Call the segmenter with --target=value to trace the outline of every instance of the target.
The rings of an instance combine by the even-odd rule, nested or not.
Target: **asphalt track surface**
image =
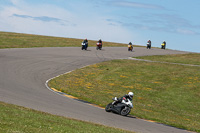
[[[111,47],[104,47],[101,51],[97,50],[93,47],[89,47],[87,51],[83,50],[77,47],[61,47],[57,48],[31,48],[9,49],[0,49],[0,101],[13,104],[18,105],[53,114],[57,115],[91,122],[132,131],[144,133],[185,133],[189,131],[183,130],[161,124],[140,119],[133,117],[125,117],[115,114],[106,112],[102,109],[74,99],[59,95],[49,90],[45,85],[46,81],[51,78],[59,75],[82,67],[100,62],[116,59],[126,59],[130,57],[149,55],[181,54],[186,53],[186,52],[177,51],[171,50],[154,49],[148,50],[145,48],[137,47],[139,48],[134,48],[134,52],[128,52],[126,47]]]

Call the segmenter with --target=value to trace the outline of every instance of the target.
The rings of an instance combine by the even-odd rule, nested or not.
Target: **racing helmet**
[[[129,92],[128,95],[132,100],[134,93],[133,92]]]

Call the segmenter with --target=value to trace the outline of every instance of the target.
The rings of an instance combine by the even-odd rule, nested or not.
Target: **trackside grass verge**
[[[4,32],[0,32],[0,49],[5,48],[22,48],[41,47],[81,47],[81,42],[82,44],[83,39],[68,38],[56,37],[44,36],[38,35],[24,34],[18,33]],[[127,45],[121,43],[105,42],[103,40],[103,47],[127,47]],[[93,47],[96,46],[97,41],[92,40],[88,40],[89,44],[89,47]]]
[[[135,58],[142,59],[143,59],[155,61],[165,62],[176,63],[189,64],[196,65],[200,65],[200,54],[196,53],[192,53],[190,54],[181,54],[173,55],[169,55],[149,56],[137,57]]]
[[[129,132],[123,130],[112,128],[96,124],[92,124],[92,123],[75,120],[57,116],[29,109],[26,108],[0,102],[0,132],[3,133],[23,133],[21,132],[30,133],[106,133],[110,132],[123,133]]]
[[[49,86],[56,89],[79,98],[80,99],[105,107],[108,103],[112,101],[112,97],[116,96],[119,97],[129,92],[129,91],[133,91],[135,95],[133,101],[134,107],[131,114],[137,116],[141,118],[152,120],[169,125],[176,127],[193,131],[200,132],[200,67],[196,67],[179,65],[158,63],[153,63],[140,61],[130,60],[113,60],[89,66],[72,72],[54,79],[49,82]],[[188,63],[187,59],[184,60]],[[199,64],[198,60],[196,63]]]

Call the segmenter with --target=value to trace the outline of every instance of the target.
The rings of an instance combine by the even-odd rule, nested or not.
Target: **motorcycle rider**
[[[164,41],[163,42],[163,43],[166,47],[166,42]]]
[[[147,43],[147,50],[149,48],[150,50],[151,46],[151,40],[148,40]]]
[[[98,43],[101,43],[102,46],[102,41],[103,40],[99,39]]]
[[[166,42],[164,40],[162,44],[161,43],[161,48],[164,49],[165,49],[166,45]]]
[[[131,50],[132,52],[133,46],[131,42],[129,42],[128,47],[128,51],[130,51]]]
[[[88,41],[87,38],[82,42],[85,43],[87,49],[88,45]]]
[[[123,102],[121,101],[123,100],[127,101],[129,99],[131,101],[132,101],[134,94],[133,92],[129,92],[129,93],[120,98],[115,97],[115,99],[113,100],[116,100],[112,103],[113,105],[113,106],[118,104],[119,103]]]
[[[101,49],[102,47],[102,40],[100,38],[98,42],[100,44],[98,45]]]

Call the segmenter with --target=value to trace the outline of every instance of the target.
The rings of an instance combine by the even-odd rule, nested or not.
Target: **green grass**
[[[200,54],[198,53],[193,53],[189,54],[185,54],[171,55],[162,55],[156,56],[158,55],[153,56],[149,56],[137,57],[136,58],[140,59],[144,59],[148,60],[157,61],[165,62],[178,63],[187,64],[200,65]]]
[[[45,36],[37,35],[25,34],[6,32],[0,32],[0,49],[5,48],[21,48],[40,47],[81,47],[81,42],[82,44],[83,39],[68,38],[56,37]],[[103,47],[123,47],[125,46],[126,48],[127,45],[120,43],[107,42],[103,42]],[[98,41],[92,40],[88,40],[89,42],[89,47],[94,46],[96,46],[96,42]]]
[[[55,133],[106,133],[111,132],[122,133],[129,132],[122,130],[108,127],[96,124],[88,123],[90,122],[85,122],[67,118],[57,116],[37,111],[29,109],[26,108],[0,102],[0,132],[3,133]]]
[[[54,79],[49,82],[49,86],[56,89],[72,95],[80,99],[88,101],[104,107],[113,100],[110,99],[115,96],[119,97],[129,92],[129,91],[133,91],[135,94],[133,101],[134,107],[130,114],[137,116],[141,118],[152,120],[169,125],[193,131],[200,132],[200,89],[200,67],[196,67],[177,65],[171,64],[153,63],[130,60],[115,60],[111,61],[100,63],[83,68],[72,72]],[[185,59],[185,62],[190,62],[186,60],[193,58],[192,57]],[[200,63],[197,61],[196,64]]]

